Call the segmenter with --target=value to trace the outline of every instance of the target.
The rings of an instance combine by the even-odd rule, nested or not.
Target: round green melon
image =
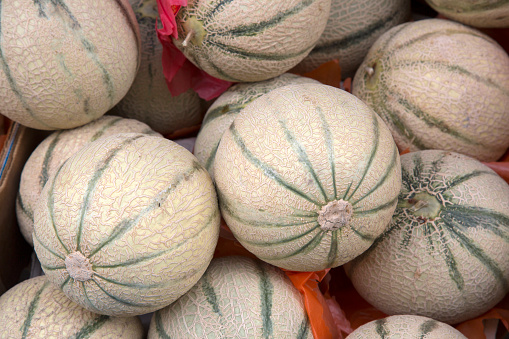
[[[194,90],[189,90],[177,96],[173,96],[168,89],[163,72],[162,59],[162,44],[158,41],[155,28],[158,15],[156,0],[129,0],[134,10],[140,28],[141,40],[141,64],[133,83],[126,95],[121,100],[108,114],[118,115],[123,117],[136,119],[147,124],[156,131],[164,135],[168,135],[183,129],[199,125],[202,121],[205,110],[202,106],[202,101]]]
[[[276,88],[292,84],[319,83],[319,82],[310,78],[304,77],[289,73],[285,73],[277,77],[268,80],[251,83],[242,83],[232,86],[217,98],[207,111],[196,139],[193,153],[201,164],[208,170],[213,180],[214,179],[213,168],[213,163],[221,137],[244,107],[252,101]]]
[[[293,69],[300,73],[309,72],[324,63],[338,58],[341,71],[342,78],[352,77],[371,47],[378,37],[391,28],[410,19],[410,0],[332,0],[330,14],[326,27],[316,45],[306,58]]]
[[[236,118],[221,139],[214,163],[214,176],[222,215],[235,237],[245,248],[264,261],[285,269],[297,271],[315,271],[338,266],[353,259],[367,249],[378,235],[382,233],[390,221],[397,202],[401,181],[399,154],[388,129],[374,111],[348,92],[323,84],[300,84],[277,88],[249,103]]]
[[[34,248],[43,270],[50,281],[58,286],[72,300],[93,312],[109,315],[122,316],[145,314],[166,306],[182,295],[198,281],[210,262],[218,239],[220,217],[214,187],[208,173],[188,150],[168,139],[136,133],[125,133],[99,139],[83,148],[66,161],[44,187],[34,213]]]
[[[457,153],[433,150],[408,153],[401,157],[403,183],[398,203],[391,225],[367,251],[347,265],[347,271],[357,291],[371,304],[387,314],[412,314],[426,316],[447,323],[454,324],[479,316],[497,304],[509,291],[509,185],[492,170],[477,160]]]
[[[468,339],[463,334],[451,326],[447,324],[426,317],[411,315],[395,315],[367,323],[359,327],[355,331],[348,335],[346,339],[373,339],[377,338],[386,339],[446,339]]]
[[[426,3],[439,13],[454,20],[474,27],[497,28],[509,27],[509,2],[505,0],[426,0]]]
[[[127,92],[134,79],[139,64],[140,42],[139,31],[134,14],[127,0],[81,1],[45,1],[19,0],[2,2],[0,10],[0,95],[2,99],[2,114],[23,125],[41,130],[52,130],[74,128],[85,124],[102,116],[118,102]]]
[[[16,201],[16,212],[18,224],[22,234],[27,242],[33,246],[33,241],[32,236],[34,220],[33,212],[38,199],[45,184],[49,179],[64,162],[81,148],[90,143],[102,137],[108,136],[119,133],[126,133],[133,132],[156,135],[157,133],[145,124],[133,119],[126,119],[119,117],[107,116],[103,116],[87,124],[73,129],[56,131],[51,134],[42,141],[31,154],[24,166],[21,175],[20,183]]]
[[[195,286],[173,304],[156,312],[152,318],[148,335],[148,339],[181,338],[303,338],[312,339],[313,335],[305,308],[302,296],[282,270],[258,260],[245,257],[224,257],[214,259],[205,273]]]
[[[144,335],[144,330],[139,317],[112,317],[98,314],[88,311],[72,301],[56,287],[51,284],[44,276],[38,276],[24,281],[14,286],[0,297],[0,325],[2,338],[88,338],[95,339],[109,338],[142,339]]]
[[[235,0],[231,1],[215,0],[189,0],[187,6],[181,8],[177,15],[178,39],[173,39],[175,44],[192,63],[212,76],[224,80],[236,82],[247,82],[262,81],[278,76],[298,64],[313,48],[325,28],[332,0],[287,0],[283,2],[268,0]]]
[[[372,47],[356,74],[353,83],[353,93],[376,111],[388,125],[399,148],[412,151],[431,149],[441,149],[461,153],[483,161],[495,161],[502,156],[509,146],[509,58],[508,54],[493,40],[479,31],[451,21],[438,19],[427,19],[397,26],[382,35]]]

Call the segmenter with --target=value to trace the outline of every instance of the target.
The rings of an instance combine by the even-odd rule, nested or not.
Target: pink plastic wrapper
[[[182,52],[173,44],[172,37],[178,39],[177,23],[175,17],[182,6],[187,6],[187,0],[157,0],[159,16],[162,24],[162,28],[156,27],[157,36],[163,47],[162,61],[163,67],[163,71],[169,91],[173,96],[177,96],[191,89],[195,90],[202,99],[209,100],[216,98],[230,87],[232,83],[227,81],[221,80],[211,76],[198,68],[186,58]]]

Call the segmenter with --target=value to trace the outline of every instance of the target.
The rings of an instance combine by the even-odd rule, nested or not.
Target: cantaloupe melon
[[[139,64],[139,30],[133,11],[126,0],[82,1],[84,0],[66,1],[19,0],[3,2],[0,7],[0,96],[2,100],[2,114],[23,125],[37,129],[50,130],[64,129],[78,127],[102,116],[125,95],[133,81]]]
[[[509,2],[505,0],[426,0],[426,2],[434,9],[441,14],[456,21],[476,27],[489,27],[496,28],[509,27]]]
[[[332,0],[330,14],[327,24],[323,33],[314,48],[305,59],[298,64],[293,70],[300,73],[309,72],[324,63],[338,58],[341,69],[342,78],[352,77],[376,39],[389,29],[410,19],[410,0]]]
[[[312,339],[313,337],[302,296],[282,270],[255,259],[244,257],[225,257],[214,259],[205,273],[193,288],[171,305],[155,312],[150,325],[148,339],[179,338],[293,338]]]
[[[325,27],[330,10],[331,0],[287,0],[283,2],[268,0],[189,0],[187,6],[180,9],[177,16],[178,38],[173,40],[176,45],[192,63],[214,77],[235,82],[245,82],[262,81],[278,76],[298,64],[311,50],[317,42]]]
[[[158,41],[155,29],[158,16],[156,0],[130,0],[140,28],[141,40],[141,64],[133,83],[126,95],[121,100],[108,114],[118,115],[123,117],[136,119],[147,124],[156,131],[165,135],[174,133],[183,129],[195,126],[198,127],[202,120],[205,112],[202,100],[195,91],[191,89],[178,96],[173,96],[168,89],[163,72],[162,59],[162,44]]]
[[[139,318],[135,317],[116,318],[98,314],[88,311],[72,301],[56,287],[51,284],[44,276],[38,276],[24,281],[13,287],[0,297],[0,337],[5,338],[39,338],[43,339],[52,338],[109,338],[142,339],[144,335],[143,327]]]
[[[388,129],[374,111],[348,92],[323,84],[301,84],[277,88],[249,103],[236,118],[221,139],[214,163],[214,176],[222,215],[234,235],[245,248],[261,259],[276,266],[295,271],[314,271],[337,266],[351,260],[367,249],[378,235],[382,233],[390,221],[397,202],[401,181],[399,154]]]
[[[123,316],[148,313],[166,306],[186,292],[198,281],[210,262],[218,239],[220,218],[215,190],[208,173],[188,150],[165,138],[134,133],[125,133],[99,139],[83,148],[66,161],[44,187],[34,213],[34,248],[43,270],[50,281],[60,287],[73,301],[94,312],[109,315]]]
[[[32,236],[34,219],[33,214],[36,203],[45,184],[49,179],[65,161],[80,149],[89,143],[103,137],[119,133],[138,132],[140,133],[158,135],[149,126],[134,119],[126,119],[119,117],[107,116],[103,116],[98,119],[91,122],[83,126],[72,129],[53,132],[40,143],[32,153],[25,164],[21,176],[19,189],[16,201],[16,212],[18,224],[22,234],[28,243],[33,246]]]
[[[382,35],[372,47],[356,74],[353,83],[353,93],[375,110],[389,126],[398,146],[404,150],[442,149],[461,153],[485,161],[496,161],[509,147],[509,63],[509,56],[495,41],[479,31],[458,23],[440,19],[427,19],[397,26]]]
[[[468,339],[463,334],[450,325],[426,317],[411,315],[397,315],[373,321],[363,325],[347,336],[347,339],[373,339],[377,338],[386,339],[463,339]]]
[[[310,78],[304,77],[289,73],[285,73],[277,77],[263,81],[251,83],[243,83],[237,84],[231,87],[217,98],[207,111],[196,139],[196,141],[193,152],[199,161],[209,172],[213,180],[214,179],[213,168],[213,163],[221,137],[231,124],[235,118],[248,103],[276,88],[292,84],[309,83],[320,83]]]
[[[407,153],[401,157],[403,183],[398,205],[389,229],[363,254],[346,265],[348,273],[357,291],[371,304],[387,314],[412,314],[426,316],[444,322],[454,324],[473,318],[489,310],[509,292],[509,185],[492,170],[475,159],[456,153],[434,150]]]

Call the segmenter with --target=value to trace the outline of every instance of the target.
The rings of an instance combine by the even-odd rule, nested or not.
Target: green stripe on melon
[[[503,298],[509,289],[509,187],[495,172],[476,160],[456,153],[429,150],[402,155],[402,173],[403,183],[398,205],[390,227],[367,251],[347,265],[349,274],[355,287],[366,300],[387,314],[416,314],[430,317],[448,323],[457,323],[470,319],[487,311]]]
[[[139,61],[139,32],[132,10],[126,1],[112,0],[96,2],[80,1],[64,1],[23,0],[15,2],[1,2],[0,7],[0,96],[4,99],[3,114],[11,119],[29,127],[47,130],[66,129],[81,126],[103,115],[125,95],[135,76]],[[31,22],[31,25],[20,25],[20,21]]]
[[[483,0],[479,1],[475,0],[426,0],[426,2],[435,10],[441,14],[456,21],[475,27],[486,27],[498,28],[509,27],[509,0]]]
[[[219,213],[215,191],[208,173],[197,162],[195,157],[184,148],[164,138],[131,133],[124,133],[100,139],[83,148],[64,163],[45,186],[35,212],[34,247],[46,276],[73,300],[91,311],[103,314],[121,316],[147,313],[168,305],[183,294],[201,277],[212,257],[219,231]]]
[[[288,73],[285,73],[277,77],[260,82],[236,84],[220,95],[208,110],[203,121],[194,146],[194,153],[198,160],[209,172],[213,180],[214,177],[213,170],[213,163],[221,137],[244,107],[257,98],[277,88],[292,84],[315,83],[320,83],[310,78],[300,76]]]
[[[324,63],[337,58],[341,67],[341,74],[343,78],[352,77],[371,47],[378,37],[391,28],[410,19],[410,0],[371,0],[355,1],[333,0],[331,4],[331,12],[324,31],[316,45],[306,58],[299,63],[293,70],[302,73],[309,72]]]
[[[162,59],[162,45],[157,39],[155,28],[158,15],[156,0],[130,0],[140,28],[142,53],[140,66],[133,83],[126,95],[121,100],[109,113],[127,118],[132,118],[144,122],[156,131],[163,134],[170,134],[186,128],[197,126],[201,123],[204,113],[203,103],[196,92],[190,90],[178,96],[173,97],[168,89],[163,72]]]
[[[372,47],[356,74],[353,83],[353,93],[375,110],[388,125],[400,149],[413,151],[427,149],[444,149],[468,155],[483,161],[496,161],[509,146],[507,110],[509,106],[509,58],[506,52],[494,41],[483,33],[458,23],[437,19],[429,19],[397,26],[382,35]]]
[[[71,156],[84,146],[102,137],[108,136],[119,133],[137,132],[140,133],[158,135],[150,127],[143,123],[136,120],[110,116],[104,116],[83,126],[68,130],[54,132],[44,139],[32,153],[25,164],[21,176],[20,183],[16,203],[16,208],[17,220],[22,234],[29,244],[33,245],[32,235],[33,229],[33,212],[38,198],[44,186],[49,179],[62,164]]]
[[[313,338],[309,322],[301,295],[281,270],[258,260],[245,257],[226,257],[213,259],[206,272],[193,288],[171,305],[155,312],[149,330],[148,338],[189,338],[193,337],[240,338]]]
[[[191,61],[200,68],[214,77],[235,82],[249,82],[266,80],[282,74],[297,64],[311,51],[325,27],[331,4],[331,0],[291,0],[283,2],[262,1],[222,0],[207,1],[199,0],[189,2],[187,7],[181,8],[177,16],[179,38],[173,42],[186,56]]]
[[[358,99],[344,91],[320,84],[301,84],[278,88],[258,98],[243,109],[222,137],[214,164],[214,174],[222,215],[237,239],[245,247],[259,258],[276,266],[295,271],[314,271],[343,264],[366,250],[387,225],[396,206],[400,183],[399,155],[390,133],[378,116]]]
[[[2,328],[2,335],[11,338],[69,338],[112,337],[139,339],[143,338],[144,332],[140,319],[136,317],[116,318],[93,313],[81,307],[72,301],[56,287],[51,284],[44,275],[23,281],[12,288],[0,297],[0,328]]]
[[[411,315],[397,315],[369,322],[359,327],[347,336],[347,339],[372,339],[376,338],[387,339],[397,338],[414,339],[441,339],[445,338],[456,339],[467,339],[463,334],[453,327],[445,323],[439,322],[427,317]]]

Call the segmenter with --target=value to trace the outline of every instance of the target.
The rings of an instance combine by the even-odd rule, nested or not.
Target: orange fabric
[[[284,270],[283,270],[290,279],[296,288],[303,294],[305,307],[309,318],[314,338],[327,339],[333,339],[342,338],[337,330],[335,323],[324,296],[320,290],[318,285],[328,273],[329,269],[315,272],[299,272]]]
[[[343,327],[341,331],[343,335],[347,335],[359,327],[371,321],[387,317],[388,315],[378,310],[370,304],[359,295],[346,275],[342,267],[331,269],[330,273],[331,277],[330,288],[330,294],[336,298],[341,309],[345,314],[351,329]],[[509,331],[509,293],[502,301],[489,311],[482,315],[473,319],[454,325],[453,326],[465,335],[469,339],[487,339],[484,334],[485,324],[482,320],[489,319],[499,319],[504,327]]]
[[[495,162],[483,163],[492,169],[508,183],[509,183],[509,162],[505,161],[506,162]]]
[[[2,150],[5,142],[7,138],[8,137],[4,134],[2,135],[0,135],[0,151]]]
[[[473,319],[461,323],[454,327],[470,339],[487,339],[484,332],[485,324],[482,320],[491,319],[499,319],[505,328],[509,331],[509,309],[504,309],[495,307],[483,315]]]
[[[350,78],[345,79],[343,83],[344,90],[350,93],[352,93],[352,78],[348,77]]]
[[[294,73],[300,75],[314,79],[326,85],[335,87],[340,88],[341,76],[341,69],[338,60],[332,60],[321,65],[315,69],[309,72],[305,73]]]

